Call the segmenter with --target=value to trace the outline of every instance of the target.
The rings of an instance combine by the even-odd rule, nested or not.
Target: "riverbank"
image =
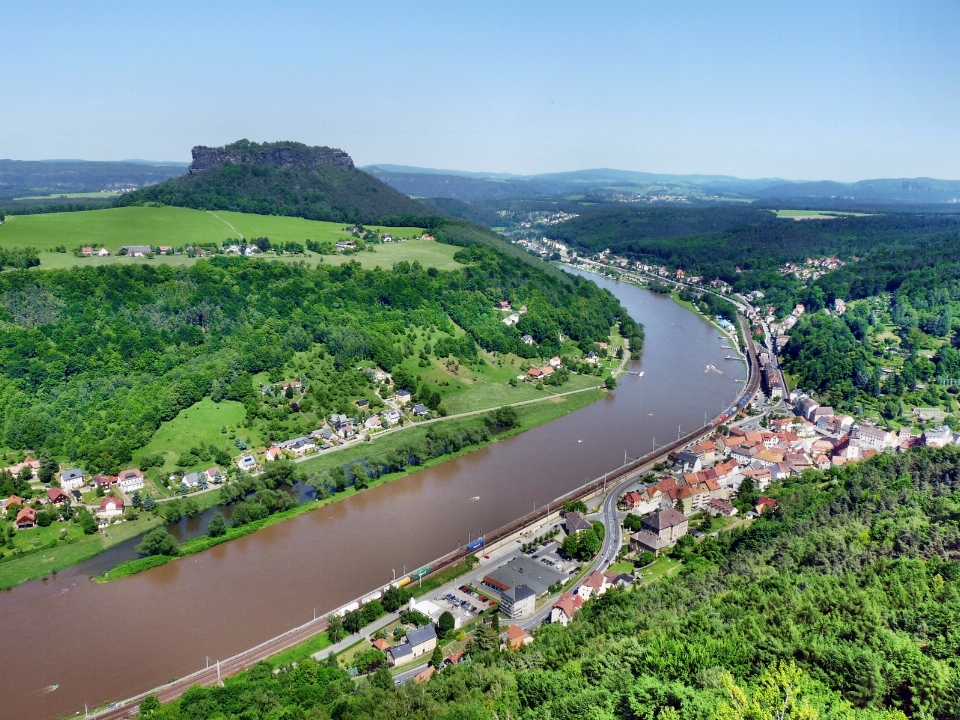
[[[108,582],[133,575],[203,551],[295,517],[338,502],[362,492],[449,461],[544,424],[599,400],[607,392],[600,388],[592,388],[533,402],[527,401],[516,407],[520,425],[502,431],[488,440],[407,468],[402,471],[383,475],[368,482],[366,488],[359,490],[352,486],[327,498],[303,503],[293,508],[236,528],[228,527],[226,535],[212,539],[205,535],[190,539],[180,545],[178,556],[151,556],[124,562],[96,577],[95,582]],[[410,427],[408,432],[389,435],[338,453],[316,458],[301,464],[302,469],[309,472],[319,472],[365,459],[373,453],[373,447],[377,454],[390,451],[394,447],[426,435],[432,425]],[[458,418],[444,424],[453,428],[477,424],[476,418]]]

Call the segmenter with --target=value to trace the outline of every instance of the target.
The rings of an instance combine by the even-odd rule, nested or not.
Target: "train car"
[[[411,583],[411,578],[409,577],[405,577],[396,582],[396,587],[401,588]]]
[[[474,541],[470,543],[465,547],[468,552],[472,552],[480,548],[484,545],[484,538],[479,539]]]
[[[415,572],[411,575],[411,580],[418,580],[431,572],[431,568],[428,566],[420,569]]]
[[[366,596],[361,599],[361,603],[365,605],[373,600],[376,600],[380,598],[382,594],[380,591],[376,591]]]
[[[354,601],[346,605],[335,612],[335,614],[340,615],[341,617],[345,616],[348,612],[359,609],[360,606],[358,602]]]

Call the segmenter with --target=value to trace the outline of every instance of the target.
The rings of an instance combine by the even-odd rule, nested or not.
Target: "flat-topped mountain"
[[[438,213],[353,166],[353,159],[343,150],[326,147],[313,147],[294,142],[257,143],[242,140],[222,147],[195,146],[189,174],[122,196],[118,201],[119,206],[152,203],[200,209],[227,210],[342,222],[406,224]]]
[[[340,150],[327,147],[312,147],[301,143],[283,142],[257,144],[242,140],[227,146],[219,147],[195,146],[192,150],[193,161],[189,168],[191,174],[210,169],[218,165],[228,162],[235,164],[249,164],[282,168],[300,167],[315,171],[321,166],[331,166],[344,170],[354,170],[354,163],[349,154]]]

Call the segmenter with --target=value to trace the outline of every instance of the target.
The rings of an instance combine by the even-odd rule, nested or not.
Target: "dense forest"
[[[24,161],[20,160],[0,159],[0,200],[7,200],[18,197],[50,194],[88,192],[148,186],[186,173],[186,164],[134,162],[114,162],[67,160]]]
[[[44,271],[13,270],[0,274],[0,412],[4,444],[15,449],[27,449],[82,463],[88,471],[115,470],[130,460],[133,450],[146,445],[161,423],[206,396],[243,402],[249,415],[267,412],[250,378],[254,373],[279,371],[297,352],[313,350],[329,370],[329,385],[340,390],[310,398],[331,413],[342,406],[341,390],[353,388],[357,361],[369,361],[389,371],[414,351],[405,334],[411,326],[458,328],[442,351],[469,358],[477,345],[484,350],[527,354],[522,332],[550,345],[560,333],[587,348],[606,339],[616,323],[637,349],[642,345],[642,330],[610,294],[591,283],[473,244],[462,234],[454,238],[466,246],[456,256],[466,267],[451,272],[400,262],[391,270],[363,270],[357,262],[334,267],[217,257],[190,267],[117,265]],[[520,326],[506,327],[494,305],[504,299],[529,306]]]
[[[542,626],[534,643],[517,652],[500,652],[489,625],[476,630],[467,649],[472,662],[443,670],[427,683],[394,687],[389,674],[377,672],[357,683],[337,664],[307,660],[274,673],[266,662],[220,687],[191,689],[176,703],[144,712],[159,720],[211,718],[336,718],[343,720],[402,718],[579,720],[583,718],[647,720],[796,719],[893,720],[904,717],[940,720],[956,717],[960,695],[960,449],[925,449],[793,478],[777,493],[778,509],[744,528],[699,542],[683,543],[672,552],[684,563],[675,575],[629,592],[613,590],[584,606],[569,627]]]
[[[435,216],[435,212],[355,167],[345,152],[339,154],[347,159],[339,164],[309,162],[311,158],[329,148],[309,148],[299,143],[274,143],[260,144],[240,141],[222,148],[195,148],[217,153],[218,161],[201,169],[191,168],[191,173],[123,196],[118,201],[118,205],[133,205],[148,202],[198,209],[226,210],[261,214],[293,216],[316,220],[397,225],[411,224],[420,225],[424,217]]]

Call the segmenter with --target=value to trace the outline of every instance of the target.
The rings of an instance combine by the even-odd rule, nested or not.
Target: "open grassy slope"
[[[104,258],[75,258],[70,250],[83,245],[103,245],[114,254],[122,245],[139,244],[179,246],[202,243],[219,243],[228,238],[242,236],[246,238],[267,237],[273,242],[337,241],[350,236],[343,224],[290,217],[259,215],[225,211],[209,212],[177,207],[124,207],[89,211],[12,216],[0,227],[0,247],[26,246],[40,249],[41,268],[126,262],[152,262],[174,264],[193,264],[193,260],[184,256],[157,257],[151,260],[112,255]],[[347,256],[324,256],[323,262],[340,263],[353,258],[366,267],[389,267],[400,260],[419,261],[422,265],[450,269],[459,265],[452,258],[458,248],[429,241],[409,241],[376,246],[376,251]],[[423,229],[412,227],[390,227],[389,231],[394,237],[411,238],[419,236]],[[311,253],[307,256],[293,256],[294,260],[320,261],[320,256]],[[47,252],[58,246],[67,247],[68,253]],[[382,225],[370,229],[389,230]]]

